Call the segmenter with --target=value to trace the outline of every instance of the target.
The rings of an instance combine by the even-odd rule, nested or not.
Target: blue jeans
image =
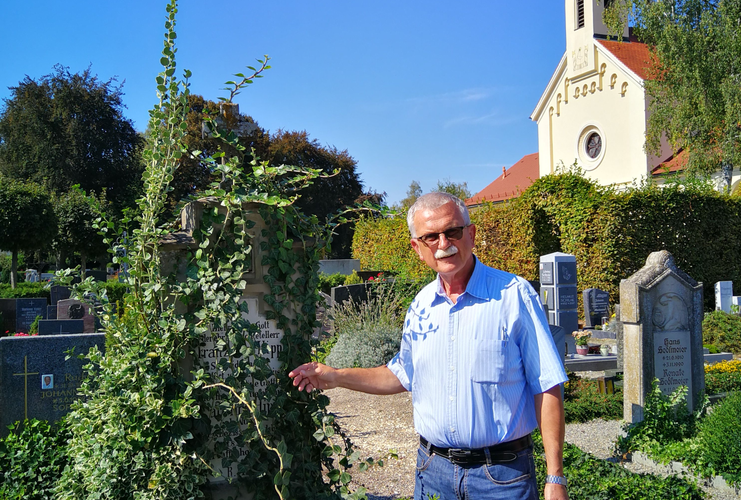
[[[441,500],[538,500],[538,492],[532,446],[506,458],[507,461],[493,461],[489,464],[471,465],[455,465],[447,459],[435,454],[431,454],[421,445],[418,451],[414,500],[431,500],[437,497]]]

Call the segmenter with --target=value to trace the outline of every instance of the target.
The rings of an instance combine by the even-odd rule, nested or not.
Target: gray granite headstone
[[[8,426],[25,418],[33,418],[51,421],[55,421],[68,413],[71,404],[77,395],[77,389],[82,379],[82,366],[87,362],[74,356],[66,360],[66,352],[73,348],[75,354],[84,354],[95,344],[103,351],[105,343],[105,334],[9,337],[0,338],[0,438],[8,434]]]
[[[575,343],[571,333],[578,330],[577,271],[575,256],[568,254],[558,252],[540,256],[540,298],[547,311],[549,325],[561,326],[564,330],[566,339],[566,346],[569,352],[575,352]]]
[[[42,319],[46,319],[48,302],[46,298],[27,298],[23,299],[16,299],[16,321],[15,332],[21,332],[28,333],[30,325],[35,321],[37,316],[41,316]]]
[[[51,305],[56,306],[60,300],[64,300],[69,298],[71,294],[71,290],[69,287],[58,285],[50,286]]]
[[[84,333],[85,325],[83,319],[55,319],[51,320],[43,320],[39,321],[39,335],[53,335],[76,334],[80,334]]]
[[[688,407],[692,412],[705,389],[702,339],[703,299],[702,285],[678,268],[669,252],[661,251],[650,254],[644,267],[628,279],[622,281],[620,287],[621,319],[623,323],[624,418],[629,423],[642,421],[646,395],[654,379],[658,379],[661,391],[667,395],[680,386],[688,386]]]
[[[597,325],[602,325],[602,317],[609,316],[609,293],[605,291],[595,288],[589,288],[582,291],[585,317],[585,328],[593,328]]]
[[[730,313],[731,309],[733,293],[733,281],[720,281],[715,283],[714,287],[715,295],[715,309]]]

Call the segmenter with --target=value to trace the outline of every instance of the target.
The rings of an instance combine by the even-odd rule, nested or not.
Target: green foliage
[[[399,205],[397,208],[401,211],[405,211],[409,209],[423,193],[421,186],[418,181],[412,180],[406,194],[407,194],[407,197],[400,201]]]
[[[737,139],[741,115],[741,88],[738,84],[737,70],[741,57],[741,33],[738,29],[738,20],[741,15],[741,2],[734,0],[707,1],[703,0],[634,0],[633,21],[639,39],[650,45],[656,62],[644,83],[648,99],[648,114],[647,145],[652,152],[658,151],[662,140],[667,140],[675,152],[683,149],[689,158],[688,169],[704,172],[717,171],[723,162],[729,167],[741,164],[741,145]]]
[[[432,279],[433,274],[430,270],[411,248],[409,233],[405,217],[399,216],[392,218],[382,218],[376,219],[365,217],[356,223],[353,241],[353,258],[360,260],[361,269],[380,269],[392,272],[396,276],[409,279]]]
[[[54,206],[55,212],[58,222],[58,233],[54,241],[54,248],[63,254],[80,254],[81,260],[81,269],[86,269],[87,259],[106,255],[107,248],[99,236],[98,231],[94,226],[94,222],[101,216],[105,205],[105,199],[97,200],[93,196],[88,196],[76,184],[69,191],[58,197]]]
[[[452,182],[449,178],[442,181],[438,181],[433,191],[438,192],[445,192],[453,195],[457,197],[462,200],[465,200],[471,197],[472,195],[469,189],[468,190],[467,182],[458,183]]]
[[[623,397],[622,390],[617,387],[613,394],[603,394],[599,392],[599,385],[597,381],[578,377],[574,373],[569,373],[569,379],[564,392],[564,406],[566,422],[586,422],[598,418],[607,420],[623,418]]]
[[[11,500],[44,500],[52,498],[53,489],[67,462],[66,453],[66,442],[69,436],[63,420],[52,426],[47,422],[33,419],[15,423],[9,427],[11,433],[5,438],[0,440],[0,498]]]
[[[346,276],[343,283],[345,285],[361,284],[363,281],[355,270],[353,270],[351,274]]]
[[[2,254],[0,257],[0,284],[5,283],[10,283],[10,276],[12,264],[12,256],[8,254]],[[18,262],[17,265],[19,269],[25,268],[25,256],[23,252],[19,252],[17,258]]]
[[[128,288],[126,283],[121,283],[117,281],[106,281],[104,287],[106,292],[107,300],[112,304],[117,304],[119,303],[123,305],[123,302]]]
[[[41,315],[37,315],[34,320],[29,326],[29,330],[27,333],[30,335],[38,335],[38,330],[39,322],[42,318],[43,319]]]
[[[705,315],[702,325],[703,339],[704,344],[713,344],[723,351],[737,353],[741,353],[741,316],[727,313],[721,310],[715,310]]]
[[[694,436],[696,432],[698,419],[704,415],[706,404],[702,404],[693,412],[689,411],[687,403],[687,386],[680,386],[670,396],[664,395],[658,385],[658,380],[653,380],[651,390],[646,397],[642,421],[625,425],[624,429],[628,434],[624,437],[620,437],[615,445],[618,452],[623,453],[639,450],[655,456],[660,451],[662,446],[672,443],[677,443]]]
[[[721,280],[741,280],[741,200],[718,193],[699,185],[658,187],[647,185],[619,192],[600,186],[582,177],[577,168],[540,178],[518,198],[510,202],[496,205],[486,204],[471,210],[471,218],[477,229],[475,253],[483,263],[533,280],[537,280],[540,255],[560,251],[576,255],[579,286],[599,288],[608,291],[613,302],[618,298],[620,282],[644,266],[649,253],[665,249],[672,253],[678,266],[704,286],[705,308],[714,309],[712,284]],[[400,217],[392,219],[366,219],[357,225],[353,249],[354,255],[365,269],[381,269],[403,276],[429,278],[431,273],[411,249],[405,220]]]
[[[44,297],[50,300],[50,291],[44,283],[38,283],[20,282],[14,290],[9,284],[0,284],[0,298],[31,298]]]
[[[266,356],[267,345],[255,338],[260,326],[245,319],[250,312],[243,296],[254,268],[253,245],[259,245],[263,270],[265,317],[284,333],[277,356],[282,367],[294,367],[311,359],[318,301],[318,261],[328,249],[339,217],[320,225],[316,217],[304,215],[293,203],[299,190],[320,174],[316,171],[269,165],[255,157],[243,164],[238,154],[227,158],[219,152],[204,160],[223,182],[212,184],[195,208],[198,213],[192,233],[187,252],[166,253],[163,241],[179,241],[160,220],[167,209],[167,194],[179,159],[188,152],[183,142],[187,127],[189,71],[181,82],[175,76],[175,19],[177,3],[169,2],[162,72],[157,76],[159,103],[150,113],[149,142],[145,151],[144,196],[138,201],[139,215],[116,225],[106,217],[96,223],[110,245],[127,231],[126,254],[112,257],[115,264],[129,264],[124,313],[118,316],[103,291],[106,285],[86,278],[72,293],[94,292],[103,301],[97,312],[108,335],[105,355],[92,348],[86,356],[88,376],[78,389],[83,398],[74,404],[70,417],[69,464],[55,489],[61,500],[91,498],[155,500],[200,498],[213,459],[235,471],[235,481],[260,498],[362,498],[362,491],[349,492],[349,469],[359,462],[359,456],[339,433],[333,416],[326,413],[327,396],[297,391],[284,369],[273,371]],[[243,152],[236,135],[212,122],[206,123],[216,138]],[[218,360],[200,354],[206,340],[213,341]],[[239,73],[240,82],[231,95],[252,81]],[[73,273],[65,271],[57,277],[70,279]]]
[[[18,182],[4,177],[0,177],[0,250],[12,251],[11,274],[11,285],[15,286],[17,282],[17,256],[19,251],[35,251],[46,247],[57,231],[57,221],[49,194],[38,184]]]
[[[324,294],[331,295],[331,288],[339,286],[344,285],[346,280],[348,276],[340,273],[331,274],[319,273],[318,277],[319,281],[319,288]],[[357,276],[357,272],[355,275]]]
[[[399,351],[403,319],[402,302],[404,297],[400,295],[391,283],[380,283],[369,286],[369,298],[366,302],[358,303],[351,300],[334,306],[331,313],[333,334],[337,336],[337,340],[326,359],[327,364],[335,368],[362,367],[366,368],[379,366],[386,363]]]
[[[711,395],[726,393],[736,391],[741,391],[741,373],[737,372],[733,372],[729,373],[705,373],[705,388],[706,394]]]
[[[721,474],[728,481],[734,484],[741,484],[741,390],[731,394],[717,405],[699,424],[698,441],[701,458],[701,466],[706,475],[715,474]]]
[[[633,473],[617,464],[596,458],[582,451],[575,446],[565,442],[564,449],[564,474],[569,483],[568,492],[570,500],[672,500],[676,499],[691,500],[700,500],[705,498],[705,494],[697,485],[686,479],[671,475],[665,478],[657,476]],[[547,473],[541,435],[537,431],[533,434],[535,446],[534,453],[538,485],[545,484],[545,477]],[[543,499],[543,492],[541,488],[539,497]]]
[[[88,70],[73,75],[66,66],[56,65],[52,73],[37,80],[27,77],[15,87],[11,87],[11,98],[5,101],[5,107],[0,116],[0,171],[4,176],[23,181],[32,181],[44,185],[53,193],[62,194],[78,183],[87,193],[93,192],[100,196],[106,190],[106,195],[118,208],[131,203],[140,190],[141,165],[139,155],[141,140],[130,120],[124,118],[121,87],[112,79],[106,82],[101,81]]]

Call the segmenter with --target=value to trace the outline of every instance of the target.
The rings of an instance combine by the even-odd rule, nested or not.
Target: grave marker
[[[0,314],[2,314],[2,330],[0,330],[0,334],[3,334],[7,331],[14,331],[16,324],[16,301],[15,297],[10,299],[0,299]]]
[[[609,293],[605,291],[595,288],[589,288],[582,291],[585,317],[585,328],[592,328],[603,323],[603,318],[607,316],[609,320]]]
[[[559,326],[564,329],[568,351],[575,352],[575,343],[571,333],[578,329],[577,273],[575,256],[563,253],[558,252],[545,255],[540,257],[540,294],[541,300],[547,310],[549,324]]]
[[[620,287],[621,312],[623,327],[624,413],[624,419],[629,422],[642,421],[646,394],[650,391],[652,382],[656,377],[663,394],[669,394],[680,385],[688,386],[688,407],[692,412],[704,390],[704,371],[702,339],[703,300],[702,285],[678,269],[669,251],[651,253],[644,267],[628,279],[622,281]]]
[[[50,287],[51,305],[56,306],[60,300],[64,300],[70,298],[71,293],[71,289],[69,287],[58,285],[54,285]]]
[[[34,418],[54,422],[68,413],[71,403],[77,398],[77,389],[82,379],[82,366],[87,362],[74,356],[66,360],[66,352],[73,348],[76,354],[86,353],[93,344],[104,350],[105,334],[81,335],[6,337],[0,338],[0,437],[7,436],[9,425],[27,418]]]
[[[54,319],[52,320],[43,320],[39,321],[39,335],[59,335],[80,334],[84,333],[85,325],[83,319]]]
[[[84,321],[84,333],[91,333],[95,332],[95,318],[91,314],[90,309],[90,305],[81,301],[73,299],[67,299],[61,300],[57,303],[57,320],[74,319],[80,319]]]
[[[733,281],[720,281],[715,283],[714,287],[715,293],[715,309],[730,313],[733,294]]]
[[[38,315],[45,319],[47,314],[47,309],[48,302],[46,298],[30,298],[28,299],[16,299],[16,315],[15,331],[18,332],[28,333],[30,327]]]

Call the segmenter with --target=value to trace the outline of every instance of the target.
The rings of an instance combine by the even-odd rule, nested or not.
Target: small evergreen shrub
[[[698,442],[700,447],[701,463],[707,476],[709,472],[722,475],[727,481],[736,484],[741,484],[741,391],[731,394],[713,409],[699,424]]]
[[[20,282],[14,290],[9,284],[0,284],[0,298],[29,298],[44,297],[50,300],[50,290],[46,287],[46,283],[37,282],[37,283]]]
[[[344,282],[341,284],[348,285],[359,284],[363,283],[363,281],[355,270],[353,270],[353,272],[349,275],[345,276]]]
[[[568,492],[570,500],[610,500],[621,499],[626,500],[641,499],[664,500],[700,500],[705,498],[704,492],[689,480],[675,476],[662,477],[646,474],[636,474],[614,463],[598,459],[573,445],[565,442],[563,456],[564,474],[569,483]],[[547,472],[541,434],[536,430],[533,434],[537,482],[543,486]],[[539,493],[541,500],[545,497],[541,487]]]
[[[331,288],[339,286],[344,285],[347,276],[340,273],[331,274],[319,273],[318,277],[319,279],[319,288],[324,294],[331,295]]]
[[[705,413],[706,403],[700,404],[694,412],[689,412],[686,395],[688,390],[686,386],[679,387],[669,396],[664,395],[658,385],[658,381],[654,379],[651,390],[646,396],[643,420],[632,424],[626,424],[624,429],[628,434],[624,437],[619,437],[616,446],[618,452],[623,453],[640,450],[657,459],[667,461],[662,450],[668,443],[678,443],[695,436],[697,429],[697,422]]]
[[[725,311],[717,310],[705,315],[702,326],[703,334],[703,344],[712,344],[724,351],[736,353],[741,353],[741,316],[724,312]]]
[[[33,419],[15,423],[10,428],[10,434],[5,438],[0,440],[0,499],[46,500],[53,497],[53,489],[67,462],[66,455],[66,443],[70,435],[62,421],[53,426],[47,422]]]
[[[363,303],[357,303],[351,300],[335,306],[331,314],[333,321],[332,329],[337,338],[336,343],[326,358],[327,365],[337,368],[358,367],[374,367],[388,362],[399,349],[402,329],[403,315],[399,312],[402,298],[397,293],[392,284],[380,283],[372,287],[369,300]]]
[[[566,422],[586,422],[598,418],[608,420],[621,419],[623,415],[623,394],[621,389],[617,388],[613,394],[600,394],[598,381],[581,378],[569,372],[569,381],[565,384],[564,397],[564,406]]]

